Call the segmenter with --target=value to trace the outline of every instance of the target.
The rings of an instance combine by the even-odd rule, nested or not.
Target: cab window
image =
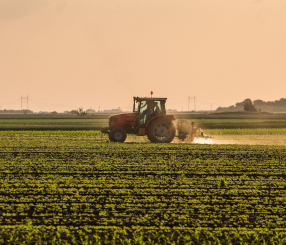
[[[154,101],[154,114],[159,114],[163,113],[161,101]]]
[[[146,101],[141,101],[139,104],[139,110],[138,110],[140,115],[142,115],[145,110],[147,109],[147,105]]]

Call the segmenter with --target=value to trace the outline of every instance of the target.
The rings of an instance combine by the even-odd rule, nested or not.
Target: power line
[[[23,110],[23,100],[26,100],[27,106],[27,111],[29,108],[29,101],[30,97],[29,99],[28,94],[26,98],[25,97],[21,95],[21,99],[20,97],[21,103],[21,110]]]

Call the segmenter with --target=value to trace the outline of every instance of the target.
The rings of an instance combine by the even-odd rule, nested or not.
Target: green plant
[[[251,100],[250,100],[246,102],[245,102],[243,106],[244,107],[244,111],[249,112],[257,112],[257,110],[255,106],[253,104]]]
[[[221,177],[218,183],[218,187],[221,188],[222,188],[226,187],[227,183],[225,179],[222,177]]]
[[[82,107],[80,109],[79,107],[76,111],[76,114],[80,116],[84,116],[88,113],[85,111],[84,111]]]

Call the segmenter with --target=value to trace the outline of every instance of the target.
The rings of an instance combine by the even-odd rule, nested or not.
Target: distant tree
[[[253,102],[248,98],[241,102],[236,103],[235,106],[223,107],[219,107],[215,110],[218,112],[226,112],[243,111],[241,110],[253,112],[257,111],[272,112],[286,112],[286,98],[282,98],[278,100],[272,101],[265,101],[258,99],[259,100],[254,100]]]
[[[266,103],[262,100],[254,100],[254,103],[253,101],[254,106],[262,106]]]
[[[87,114],[86,111],[84,111],[82,107],[80,109],[79,107],[76,111],[76,114],[80,116],[83,116]]]
[[[244,111],[249,112],[257,112],[257,110],[253,104],[252,101],[248,101],[243,105],[244,107]]]
[[[244,101],[236,103],[236,105],[234,106],[239,107],[243,107],[244,105],[245,104],[250,102],[251,103],[252,103],[251,99],[248,98],[244,100]]]

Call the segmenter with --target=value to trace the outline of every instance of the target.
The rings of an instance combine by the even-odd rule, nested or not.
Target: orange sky
[[[35,111],[61,111],[75,109],[79,107],[98,109],[99,104],[104,109],[120,107],[125,110],[132,110],[132,96],[149,96],[149,91],[154,90],[154,96],[167,97],[167,108],[187,109],[187,96],[197,96],[197,109],[214,109],[219,106],[229,106],[246,98],[267,100],[276,100],[286,96],[286,0],[131,0],[0,0],[0,109],[21,109],[20,99],[21,95],[30,97],[29,108]],[[195,109],[192,102],[189,110]]]

